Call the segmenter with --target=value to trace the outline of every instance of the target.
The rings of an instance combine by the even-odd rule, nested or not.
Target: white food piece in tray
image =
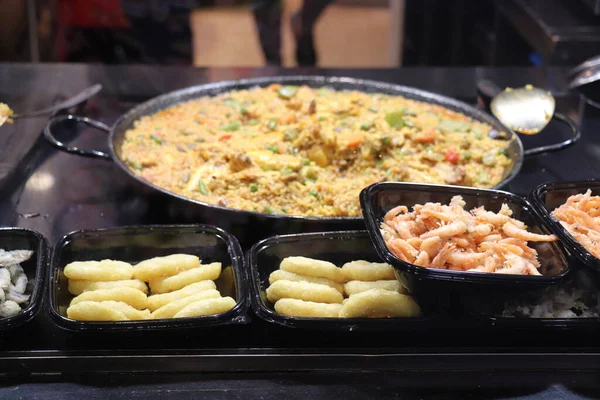
[[[26,290],[28,282],[27,276],[23,273],[16,276],[17,277],[13,276],[12,283],[15,289],[18,293],[24,294]]]
[[[11,283],[11,279],[10,272],[5,268],[0,268],[0,289],[5,291],[8,290]]]
[[[2,250],[0,253],[0,266],[5,266],[3,267],[19,264],[31,258],[33,251],[29,250],[22,250],[6,251]]]
[[[33,251],[29,250],[20,250],[6,251],[0,248],[0,318],[6,318],[11,317],[17,314],[21,311],[21,304],[25,303],[29,300],[31,295],[26,293],[28,284],[28,279],[23,267],[19,264],[31,258]]]
[[[7,300],[0,304],[0,317],[4,317],[4,318],[13,316],[19,313],[21,310],[20,305],[15,302],[11,300]]]
[[[7,300],[11,300],[19,304],[25,303],[25,302],[29,300],[30,296],[19,292],[16,289],[12,284],[9,289],[5,294]]]

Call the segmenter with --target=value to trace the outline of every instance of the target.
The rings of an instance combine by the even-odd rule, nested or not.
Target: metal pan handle
[[[543,153],[551,152],[560,150],[571,146],[577,142],[581,137],[581,132],[575,123],[571,119],[564,115],[556,112],[553,116],[553,120],[554,119],[567,125],[571,131],[572,137],[562,142],[550,145],[529,149],[524,152],[524,156],[528,156],[537,155]]]
[[[51,117],[44,128],[44,137],[49,143],[58,149],[65,152],[76,155],[107,160],[112,160],[111,155],[97,150],[86,150],[65,144],[57,139],[52,132],[53,126],[68,120],[79,122],[108,133],[112,130],[104,123],[88,118],[69,114],[67,115],[60,115]]]

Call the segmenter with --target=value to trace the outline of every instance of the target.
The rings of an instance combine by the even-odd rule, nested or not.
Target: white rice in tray
[[[585,274],[579,274],[572,284],[560,285],[551,286],[543,290],[537,298],[528,297],[526,298],[506,300],[502,317],[532,318],[596,318],[600,317],[600,299],[597,295],[597,289],[591,278]]]

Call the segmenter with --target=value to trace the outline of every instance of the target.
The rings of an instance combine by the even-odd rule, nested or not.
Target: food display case
[[[598,371],[599,352],[595,331],[600,327],[600,319],[545,321],[521,319],[514,323],[498,316],[498,288],[426,285],[417,294],[425,315],[407,323],[358,319],[355,324],[342,322],[319,325],[319,321],[298,321],[276,315],[261,296],[269,272],[285,257],[298,251],[342,263],[355,257],[380,260],[360,217],[306,225],[294,218],[269,218],[259,215],[233,215],[198,204],[188,204],[132,178],[120,163],[104,161],[114,149],[106,134],[64,116],[74,114],[100,121],[93,126],[105,130],[124,114],[109,138],[134,116],[137,105],[163,94],[195,85],[215,83],[206,90],[219,90],[219,82],[257,77],[271,83],[274,76],[295,75],[311,82],[311,76],[349,77],[341,83],[364,79],[386,82],[375,89],[386,90],[400,84],[451,97],[476,107],[476,81],[487,78],[506,86],[532,84],[550,89],[557,98],[557,110],[574,120],[582,132],[582,139],[568,149],[522,158],[524,150],[567,139],[570,134],[563,125],[552,122],[542,134],[525,137],[511,148],[519,154],[520,170],[502,184],[505,198],[527,211],[539,225],[543,213],[524,199],[540,184],[594,179],[600,166],[599,140],[594,131],[600,126],[592,109],[586,109],[577,94],[566,92],[566,72],[561,69],[469,69],[337,70],[212,69],[67,65],[2,65],[0,77],[2,91],[15,109],[54,100],[96,83],[102,83],[104,90],[78,107],[57,113],[50,134],[54,147],[42,134],[47,118],[19,121],[0,129],[32,146],[7,144],[1,151],[11,169],[0,182],[3,189],[1,224],[39,232],[49,243],[47,252],[39,245],[44,273],[36,275],[45,287],[40,309],[31,320],[0,333],[0,374],[145,373],[247,373],[327,371],[408,371],[434,375],[446,370],[492,374],[529,373],[533,380],[547,372]],[[111,250],[133,262],[174,248],[193,249],[211,259],[229,258],[235,273],[236,314],[208,325],[182,324],[166,329],[130,326],[120,330],[66,328],[60,310],[64,297],[64,281],[59,269],[76,255],[111,257]],[[568,246],[553,250],[566,264],[547,284],[570,279],[583,267]],[[502,295],[519,297],[533,288],[519,282],[501,287]],[[85,150],[96,149],[95,157],[78,157],[59,151],[58,146]],[[218,237],[220,246],[203,249],[212,235]],[[480,110],[475,113],[501,129],[505,128]],[[431,99],[454,108],[459,106],[438,96]],[[130,244],[144,253],[136,256],[124,249]],[[423,99],[425,93],[410,90],[403,94]],[[151,110],[172,98],[160,97]],[[130,235],[146,235],[143,245]],[[501,201],[488,193],[491,202]],[[587,271],[595,281],[595,271]],[[184,99],[190,92],[179,92]]]

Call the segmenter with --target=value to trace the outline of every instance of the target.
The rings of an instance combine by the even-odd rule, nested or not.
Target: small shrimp
[[[424,251],[428,253],[430,259],[433,259],[441,250],[443,246],[443,240],[439,237],[432,237],[426,239],[421,243],[420,250]]]
[[[418,216],[416,222],[421,224],[426,227],[426,231],[430,231],[439,228],[440,226],[439,222],[434,218],[430,217],[426,217],[421,215]]]
[[[475,247],[473,243],[473,242],[466,238],[462,237],[454,237],[450,239],[450,240],[459,247],[460,247],[464,249],[471,249]]]
[[[450,203],[449,203],[452,208],[459,208],[464,209],[464,208],[466,205],[466,203],[462,197],[463,196],[457,195],[456,195],[451,198]]]
[[[567,199],[567,200],[565,204],[568,205],[572,205],[579,202],[582,198],[583,198],[584,194],[579,194],[571,196]],[[584,193],[587,194],[588,192]],[[591,195],[591,190],[590,193]]]
[[[464,267],[461,269],[467,269],[464,266],[477,263],[483,259],[491,255],[491,251],[487,251],[483,253],[472,252],[460,251],[456,251],[449,255],[447,259],[447,262],[452,265]]]
[[[405,240],[410,238],[414,236],[410,230],[406,223],[406,221],[399,221],[393,220],[388,222],[388,226],[389,225],[393,228],[400,238]]]
[[[586,227],[596,231],[600,231],[600,225],[595,222],[586,212],[580,210],[574,209],[570,211],[572,215],[575,222]]]
[[[456,251],[456,247],[454,244],[447,242],[440,251],[431,262],[430,266],[433,268],[443,268],[446,262],[450,255]]]
[[[500,214],[496,214],[492,212],[488,211],[483,211],[475,214],[478,221],[491,224],[494,226],[499,227],[503,225],[509,221],[509,217],[505,215]]]
[[[430,259],[428,253],[425,251],[420,251],[413,264],[424,267],[429,267],[430,263]]]
[[[504,264],[502,268],[496,271],[497,273],[506,274],[523,274],[527,269],[527,264],[524,259],[520,257],[515,255],[507,254],[505,258]]]
[[[507,222],[507,223],[503,225],[502,230],[506,235],[512,237],[528,241],[539,242],[545,242],[556,241],[557,239],[555,235],[545,235],[532,233],[517,227],[511,223]]]
[[[472,228],[470,232],[471,236],[474,238],[482,237],[490,235],[493,231],[494,230],[494,226],[486,223],[487,224],[479,224]]]
[[[493,234],[491,235],[485,236],[479,239],[480,242],[494,242],[498,241],[502,239],[502,235],[498,234]]]
[[[420,220],[415,220],[414,222],[414,226],[412,229],[412,230],[415,234],[415,235],[419,236],[424,233],[427,232],[428,229],[426,225]]]
[[[552,213],[559,221],[563,221],[569,223],[574,223],[574,219],[572,213],[571,215],[570,210],[574,208],[570,207],[564,205],[559,208],[555,209]]]
[[[442,211],[435,210],[431,209],[423,209],[421,213],[421,215],[425,216],[439,219],[441,221],[446,222],[450,222],[454,220],[455,216],[451,214],[445,213]]]
[[[384,222],[387,222],[393,219],[397,216],[402,213],[404,214],[408,213],[408,209],[405,205],[402,205],[395,207],[390,210],[385,214],[384,218]]]
[[[410,245],[416,249],[420,249],[421,246],[424,240],[417,237],[413,237],[406,240]]]
[[[580,233],[569,227],[566,228],[569,232],[582,246],[590,251],[594,250],[595,245],[592,241],[587,235]],[[592,253],[596,256],[600,255],[600,254],[596,254]]]
[[[497,267],[497,257],[486,257],[483,264],[474,268],[467,270],[470,272],[479,272],[490,273],[495,271]]]
[[[511,253],[520,256],[522,256],[524,253],[523,249],[518,246],[510,244],[504,243],[504,244],[497,242],[485,242],[480,244],[479,248],[482,250],[492,250],[503,254],[507,253]]]
[[[396,236],[396,232],[390,226],[385,223],[382,223],[381,226],[380,231],[382,235],[382,236],[386,242],[392,239]]]
[[[528,228],[526,224],[523,222],[519,220],[513,218],[509,218],[509,220],[508,222],[512,223],[512,224],[521,229],[525,230]]]
[[[503,203],[499,212],[499,214],[505,215],[506,216],[511,217],[513,213],[506,203]]]
[[[593,209],[588,210],[587,213],[591,216],[594,221],[594,222],[599,223],[598,219],[600,219],[597,217],[600,217],[600,208],[593,208]],[[600,207],[600,203],[599,206]]]
[[[393,238],[388,244],[388,246],[393,253],[400,258],[409,262],[413,262],[418,255],[418,251],[408,243],[404,240],[399,238]],[[402,257],[398,256],[402,254]]]
[[[461,221],[456,221],[449,224],[430,231],[423,234],[420,237],[424,239],[431,237],[438,236],[444,238],[450,237],[463,234],[467,229],[465,222]]]
[[[525,272],[530,275],[538,276],[542,275],[534,265],[530,263],[527,263],[526,271]]]
[[[584,195],[581,198],[579,202],[578,207],[580,210],[584,210],[588,208],[588,203],[590,202],[591,198],[591,191],[588,189]]]
[[[531,256],[536,256],[537,252],[532,248],[528,246],[526,241],[520,239],[512,238],[507,238],[499,241],[499,244],[515,246],[519,247],[522,251],[524,255]]]

